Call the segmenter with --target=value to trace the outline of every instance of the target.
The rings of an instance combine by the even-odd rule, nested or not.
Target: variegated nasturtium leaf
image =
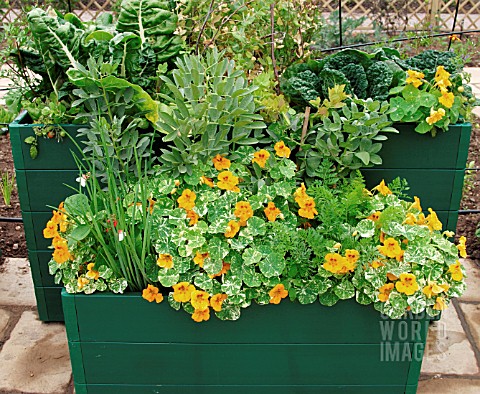
[[[355,293],[355,289],[352,283],[348,280],[344,280],[334,287],[334,291],[337,296],[341,299],[343,300],[348,299],[354,297]]]
[[[427,306],[425,294],[416,292],[417,293],[407,298],[407,302],[411,309],[411,313],[418,314],[425,310],[426,306]]]
[[[261,252],[254,248],[246,248],[242,255],[244,262],[244,264],[249,265],[255,264],[259,262],[260,262],[263,256]]]
[[[228,295],[228,296],[232,296],[238,294],[242,291],[242,280],[239,278],[235,276],[230,276],[225,279],[225,280],[221,287],[222,291]]]
[[[285,268],[285,260],[282,255],[272,251],[272,253],[265,255],[259,263],[259,267],[262,274],[269,278],[279,276]]]
[[[179,281],[179,273],[175,271],[177,270],[172,269],[168,269],[162,268],[161,270],[160,268],[158,275],[158,279],[162,286],[166,287],[170,287],[178,283]]]
[[[195,276],[194,280],[194,284],[196,288],[201,289],[208,292],[211,292],[213,288],[213,283],[211,278],[205,273],[199,273]]]
[[[328,291],[324,293],[319,296],[319,302],[323,305],[328,306],[332,306],[336,304],[339,300],[339,298],[334,292],[331,288]]]
[[[228,302],[228,297],[227,300],[223,302],[222,306],[222,310],[219,312],[215,312],[215,313],[220,319],[224,320],[228,320],[232,321],[240,319],[241,309],[240,305],[233,304]]]
[[[243,281],[247,286],[252,287],[258,287],[262,284],[261,275],[255,271],[255,267],[251,265],[249,266],[244,264],[243,269]]]
[[[290,179],[294,177],[297,169],[296,165],[293,161],[289,160],[285,160],[287,161],[282,161],[279,165],[279,169],[281,173],[285,178]]]
[[[372,303],[373,301],[371,297],[364,293],[363,289],[360,290],[357,290],[356,295],[356,300],[359,304],[364,305],[368,305]]]
[[[375,232],[375,222],[371,220],[367,219],[363,219],[357,224],[356,229],[356,230],[361,237],[366,238],[370,238],[374,236]]]
[[[181,307],[181,303],[177,301],[175,301],[173,297],[173,293],[169,293],[168,297],[167,299],[169,304],[173,309],[179,311]]]
[[[253,237],[260,235],[265,235],[266,231],[266,225],[265,221],[258,217],[254,216],[255,217],[250,218],[247,223],[247,227],[249,231],[250,235],[255,236]]]

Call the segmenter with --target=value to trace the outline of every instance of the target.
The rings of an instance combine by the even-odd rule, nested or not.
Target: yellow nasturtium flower
[[[422,212],[422,208],[420,203],[420,199],[416,196],[414,196],[414,202],[410,205],[409,210],[415,209],[416,210],[420,212]]]
[[[436,112],[432,106],[430,113],[430,116],[426,118],[426,122],[430,125],[432,125],[438,122],[439,121],[444,117],[446,113],[444,109],[443,108],[439,108]]]
[[[281,300],[282,299],[287,297],[288,296],[288,292],[285,288],[283,284],[277,284],[273,289],[269,291],[270,299],[270,303],[275,304],[279,304]]]
[[[465,236],[461,236],[459,239],[459,243],[457,246],[458,251],[459,249],[459,253],[462,258],[466,258],[467,257],[466,246],[466,238]]]
[[[169,269],[173,268],[173,257],[169,254],[160,254],[156,262],[159,267]]]
[[[408,78],[407,76],[406,82],[407,84],[411,84],[416,88],[417,88],[422,85],[423,81],[421,80],[425,77],[423,73],[412,70],[407,70]]]
[[[45,229],[43,230],[43,234],[44,238],[54,238],[57,234],[58,236],[58,226],[53,220],[49,220],[46,225]]]
[[[439,230],[443,229],[442,228],[442,224],[439,220],[437,215],[431,208],[427,208],[430,213],[426,218],[426,222],[428,227],[429,227],[430,231]]]
[[[234,215],[240,219],[240,225],[245,226],[248,219],[252,218],[254,213],[252,208],[249,202],[245,201],[241,201],[236,203],[235,209],[234,211]]]
[[[460,262],[458,261],[454,264],[449,265],[449,269],[448,271],[451,275],[452,279],[456,281],[461,281],[463,278],[462,266]]]
[[[205,184],[213,189],[214,185],[212,178],[204,177],[206,176],[201,176],[200,178],[200,182],[203,184]]]
[[[345,258],[338,253],[328,253],[325,257],[325,263],[322,265],[324,269],[335,274],[340,272],[345,265]]]
[[[439,88],[441,89],[445,89],[451,86],[452,86],[452,84],[449,78],[450,78],[450,73],[445,70],[444,66],[438,66],[436,72],[434,79],[436,83],[435,85]]]
[[[265,168],[266,163],[270,156],[270,153],[267,151],[263,149],[254,153],[254,158],[252,159],[252,163],[257,163],[261,168]]]
[[[160,293],[158,288],[150,284],[148,284],[147,288],[143,290],[142,294],[142,298],[146,299],[147,301],[151,302],[155,301],[157,303],[161,303],[163,300],[163,295]]]
[[[187,219],[189,219],[189,225],[192,226],[198,223],[199,216],[195,211],[191,210],[187,210],[186,212],[187,216]]]
[[[355,264],[358,260],[360,255],[358,251],[354,249],[347,249],[345,252],[345,257],[349,263]]]
[[[194,308],[199,310],[203,310],[209,307],[210,304],[209,299],[209,295],[207,292],[200,290],[193,290],[191,294],[191,298],[190,302]]]
[[[366,218],[366,219],[371,220],[375,222],[378,221],[381,215],[381,212],[377,211],[376,211]]]
[[[447,306],[443,297],[437,297],[435,303],[435,304],[433,307],[433,309],[441,311],[447,308]]]
[[[89,280],[88,279],[83,277],[79,277],[77,281],[77,286],[78,290],[82,290],[84,286],[88,284],[89,282]]]
[[[186,302],[190,301],[192,292],[195,291],[195,287],[187,282],[181,282],[177,284],[172,286],[174,290],[173,297],[174,300],[178,302]]]
[[[384,196],[392,194],[392,191],[386,185],[384,180],[382,179],[381,183],[372,189],[375,190],[377,190],[380,194],[384,195]]]
[[[195,264],[199,265],[202,269],[203,268],[204,262],[205,259],[210,257],[209,253],[202,253],[198,251],[197,250],[196,255],[193,260]]]
[[[234,176],[232,172],[228,171],[222,171],[218,176],[218,180],[217,184],[218,188],[225,190],[233,191],[235,192],[239,192],[240,190],[237,186],[239,182],[239,181],[238,177]]]
[[[185,189],[182,193],[182,195],[177,199],[178,205],[179,203],[179,208],[182,208],[188,211],[188,210],[192,210],[195,206],[196,195],[195,192],[189,189]]]
[[[68,249],[68,245],[65,239],[62,243],[62,241],[57,242],[54,246],[54,250],[53,257],[54,261],[60,264],[64,263],[69,260],[73,258],[72,257]]]
[[[403,293],[407,295],[413,295],[418,289],[419,291],[419,286],[417,282],[416,283],[416,278],[414,274],[404,273],[402,274],[401,274],[399,278],[400,280],[395,283],[395,287],[398,292]]]
[[[390,258],[396,258],[402,254],[402,250],[398,242],[398,241],[391,237],[388,238],[383,240],[383,245],[381,246],[377,246],[377,248],[381,254],[382,254]]]
[[[429,282],[429,284],[423,288],[422,292],[429,298],[432,298],[432,296],[435,296],[443,292],[446,292],[451,287],[447,284],[442,284],[440,285],[435,282]]]
[[[274,146],[275,151],[277,155],[277,156],[282,157],[288,158],[290,156],[291,152],[290,148],[287,147],[283,141],[278,141]]]
[[[309,197],[301,202],[300,207],[298,211],[299,216],[309,219],[314,219],[314,216],[319,213],[318,212],[315,207],[315,202],[313,198]]]
[[[89,279],[95,280],[99,279],[100,274],[99,273],[97,270],[94,270],[95,263],[89,263],[87,266],[87,273],[84,275]]]
[[[237,222],[233,220],[232,220],[228,222],[227,228],[224,234],[226,238],[232,238],[237,234],[240,229],[240,224]]]
[[[445,91],[442,91],[442,94],[440,98],[439,99],[440,104],[441,104],[447,108],[451,108],[453,106],[454,102],[454,98],[455,98],[453,93]]]

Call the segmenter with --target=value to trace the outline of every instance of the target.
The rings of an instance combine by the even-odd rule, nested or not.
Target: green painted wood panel
[[[37,307],[39,315],[40,320],[47,322],[63,322],[64,318],[61,295],[62,287],[34,287],[37,303]]]
[[[445,230],[456,231],[456,228],[458,220],[458,211],[436,211],[437,215],[443,226],[444,231]],[[425,213],[428,214],[428,212]]]
[[[70,188],[78,189],[80,186],[76,180],[79,176],[78,170],[16,170],[16,177],[20,180],[18,186],[18,192],[22,211],[53,211],[47,206],[58,206],[64,199],[75,192]]]
[[[183,394],[320,394],[340,393],[345,394],[405,394],[405,387],[389,385],[381,386],[377,385],[365,386],[348,386],[344,385],[332,386],[320,385],[313,386],[301,385],[279,386],[246,386],[248,385],[236,386],[200,385],[191,386],[181,385],[176,386],[154,385],[86,385],[75,384],[76,394]],[[415,390],[407,393],[416,393],[416,386],[406,388]]]
[[[24,226],[25,236],[28,250],[48,250],[49,246],[51,246],[51,239],[45,239],[43,236],[43,230],[45,227],[47,222],[51,219],[52,215],[52,211],[44,212],[28,212],[22,211],[22,215]]]
[[[30,145],[24,143],[25,138],[35,135],[31,124],[27,124],[31,120],[27,114],[23,113],[13,122],[9,126],[9,131],[15,168],[16,170],[37,169],[67,169],[76,170],[77,166],[71,152],[78,152],[76,147],[69,137],[65,137],[59,142],[55,139],[51,139],[40,137],[38,139],[38,145],[39,155],[34,159],[31,158],[29,153]],[[62,128],[79,143],[79,141],[76,137],[77,130],[82,126],[76,125],[62,125]]]
[[[458,210],[461,197],[464,174],[464,170],[437,170],[415,169],[384,169],[370,168],[362,170],[368,188],[372,188],[379,184],[382,179],[387,183],[398,177],[406,179],[410,188],[407,192],[411,197],[418,196],[421,200],[422,206],[425,210],[430,207],[435,210],[452,211]]]
[[[412,124],[396,124],[393,126],[401,132],[397,134],[387,133],[388,140],[382,142],[382,149],[379,154],[381,155],[383,162],[380,168],[391,169],[464,169],[467,158],[471,132],[471,124],[469,123],[450,125],[448,132],[439,132],[434,138],[429,134],[424,135],[416,133],[414,129],[416,125]]]
[[[159,304],[149,303],[142,299],[139,293],[126,293],[122,295],[107,293],[82,294],[72,295],[63,291],[62,299],[74,298],[77,317],[73,323],[67,320],[65,324],[78,324],[79,340],[91,342],[144,342],[209,343],[243,344],[248,343],[324,343],[377,344],[385,340],[416,342],[423,343],[425,339],[422,329],[428,322],[420,317],[415,317],[410,320],[396,320],[384,319],[371,305],[363,306],[352,299],[338,302],[334,307],[325,307],[318,303],[303,305],[287,301],[277,305],[253,305],[243,310],[240,320],[235,321],[221,321],[212,315],[209,321],[203,324],[196,324],[186,312],[173,310],[166,302]]]
[[[61,284],[54,284],[54,278],[49,272],[48,264],[51,259],[53,250],[44,250],[40,251],[34,250],[28,250],[28,258],[30,263],[34,285],[44,287],[61,287]]]
[[[382,344],[194,344],[160,343],[102,343],[80,342],[86,383],[91,384],[202,385],[206,384],[231,385],[290,385],[294,384],[317,385],[397,385],[406,384],[412,353],[416,353],[423,356],[423,344],[398,343],[398,356],[389,361],[382,354]],[[422,351],[418,351],[413,348],[418,346]]]

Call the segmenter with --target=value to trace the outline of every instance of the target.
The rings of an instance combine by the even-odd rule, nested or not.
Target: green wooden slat
[[[240,345],[224,344],[120,343],[100,343],[80,342],[86,383],[91,384],[202,385],[206,384],[231,385],[290,385],[294,384],[319,385],[406,385],[413,345],[408,343],[399,344],[398,358],[386,361],[381,345],[311,344],[244,344]]]
[[[353,299],[338,302],[334,307],[326,307],[319,304],[302,305],[285,300],[279,305],[253,305],[243,310],[240,319],[234,322],[220,320],[212,314],[209,321],[201,324],[195,323],[186,312],[173,310],[166,302],[159,304],[148,303],[137,293],[127,293],[123,295],[94,293],[90,295],[75,295],[75,304],[78,316],[79,336],[81,341],[116,342],[155,342],[210,343],[365,343],[377,344],[386,339],[395,340],[422,341],[418,334],[422,326],[428,324],[426,320],[384,320],[372,305],[364,306],[357,303]],[[64,292],[63,298],[74,297]],[[158,327],[162,327],[160,335]],[[131,334],[141,332],[141,335]]]
[[[25,211],[30,211],[31,209],[30,200],[30,196],[28,187],[29,187],[26,176],[25,171],[16,170],[16,180],[18,195],[20,203],[21,209]]]
[[[410,188],[407,192],[411,197],[418,196],[421,200],[421,205],[425,210],[430,207],[435,210],[458,210],[462,189],[458,183],[458,179],[463,179],[464,170],[442,170],[408,169],[380,169],[373,168],[362,170],[368,188],[372,188],[379,184],[383,178],[387,183],[398,177],[406,179]]]
[[[398,134],[387,133],[388,140],[382,142],[382,148],[379,153],[383,161],[381,168],[392,169],[402,169],[406,168],[415,169],[464,169],[467,156],[471,130],[471,124],[467,123],[466,124],[450,125],[448,132],[439,132],[434,138],[429,134],[424,135],[414,132],[415,124],[397,124],[393,125],[401,132]]]
[[[61,293],[62,287],[34,287],[37,303],[37,307],[39,315],[40,320],[47,322],[60,322],[64,321],[63,309],[62,308]]]
[[[43,237],[43,230],[45,227],[47,222],[51,219],[52,215],[52,211],[42,212],[28,212],[22,211],[22,216],[24,224],[25,235],[27,244],[27,248],[30,250],[48,250],[49,246],[51,246],[51,239],[47,239]]]
[[[406,392],[404,386],[396,386],[390,385],[380,386],[376,385],[366,386],[347,386],[343,385],[333,386],[307,386],[305,385],[289,386],[202,386],[197,385],[193,386],[180,385],[176,386],[142,385],[79,385],[75,384],[76,394],[151,394],[155,393],[160,394],[317,394],[321,393],[326,394],[333,394],[337,393],[344,394],[404,394],[405,392],[413,394],[416,392],[416,386],[407,387]]]
[[[16,173],[18,178],[24,182],[25,188],[19,189],[19,195],[21,207],[23,211],[51,212],[53,210],[49,206],[57,207],[67,197],[75,193],[69,186],[79,189],[79,183],[75,181],[79,176],[79,170],[17,170]]]
[[[79,330],[78,325],[75,295],[71,295],[68,297],[63,296],[67,294],[65,289],[62,289],[61,296],[62,294],[62,304],[64,312],[65,319],[65,323],[66,331],[69,342],[79,342]]]
[[[35,286],[48,287],[60,287],[63,285],[54,283],[54,276],[49,274],[48,264],[52,256],[52,250],[43,250],[39,251],[35,250],[28,250],[28,257],[31,269],[34,282]]]
[[[81,347],[81,343],[75,342],[68,342],[68,343],[73,376],[76,390],[76,394],[88,391],[77,390],[77,384],[80,388],[86,384],[85,377],[83,356]]]

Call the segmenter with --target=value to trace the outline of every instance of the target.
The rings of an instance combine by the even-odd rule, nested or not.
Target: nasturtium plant
[[[351,298],[364,305],[372,304],[376,309],[392,318],[400,318],[408,311],[435,316],[448,305],[451,297],[460,295],[465,289],[464,270],[458,258],[465,255],[465,239],[456,246],[449,241],[450,233],[444,232],[435,212],[429,208],[425,214],[417,197],[413,203],[399,198],[383,181],[372,190],[366,190],[361,178],[338,180],[335,189],[318,179],[307,186],[295,181],[294,163],[289,159],[290,149],[280,140],[275,146],[262,149],[246,148],[239,162],[228,153],[218,154],[193,168],[198,180],[187,174],[173,178],[164,171],[126,186],[124,197],[112,201],[109,190],[95,189],[95,193],[72,195],[58,208],[44,230],[44,236],[52,239],[53,256],[49,268],[57,283],[62,281],[68,292],[121,291],[130,290],[141,291],[146,301],[160,303],[166,298],[174,309],[183,309],[197,322],[208,320],[211,312],[224,321],[239,319],[242,310],[253,304],[277,304],[287,297],[302,304],[320,303],[329,306]],[[132,248],[147,250],[144,259],[124,267],[110,257],[126,254]],[[278,173],[284,173],[281,189],[275,187]],[[110,202],[119,210],[112,213]]]

